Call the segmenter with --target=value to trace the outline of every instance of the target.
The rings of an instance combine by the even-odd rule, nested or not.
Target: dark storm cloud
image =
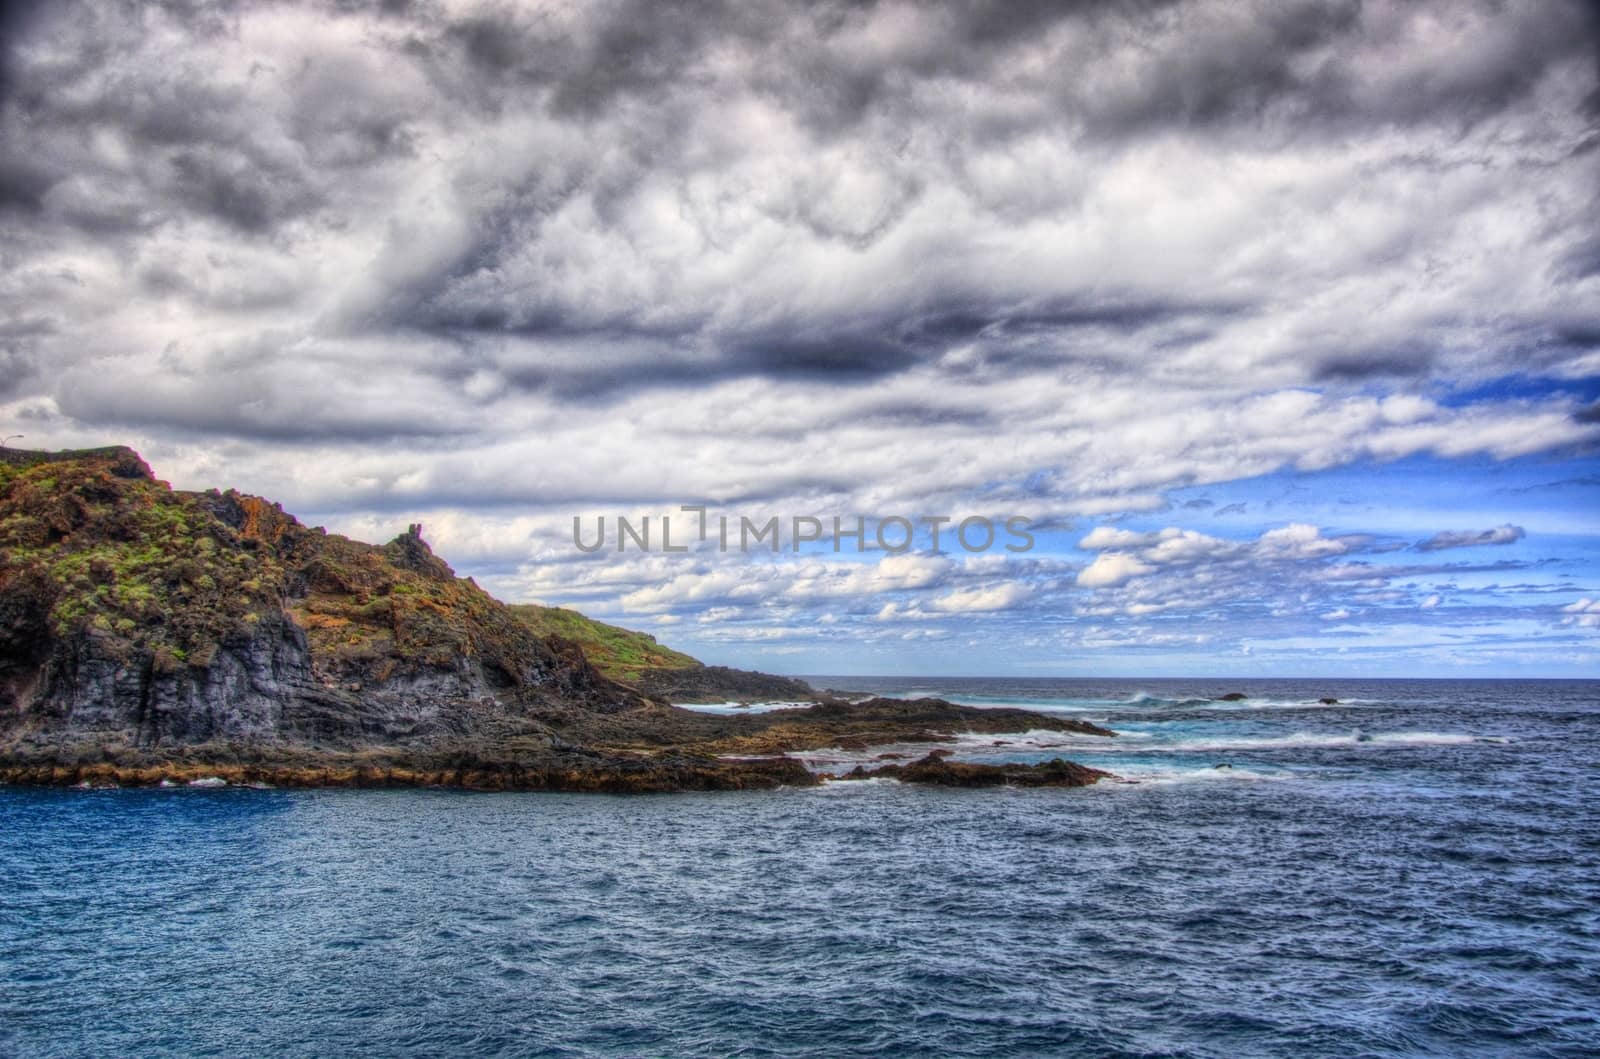
[[[6,98],[13,86],[12,51],[15,44],[27,35],[35,18],[46,6],[44,0],[8,0],[0,5],[0,102]]]
[[[1408,348],[1371,350],[1363,352],[1331,353],[1315,365],[1316,378],[1323,381],[1342,382],[1359,382],[1371,379],[1398,379],[1415,378],[1425,375],[1432,366],[1436,357],[1435,350],[1419,343],[1411,343]]]
[[[57,399],[59,409],[68,416],[117,428],[165,429],[185,437],[227,436],[262,442],[298,443],[312,441],[373,445],[402,440],[422,441],[467,435],[467,424],[429,415],[425,408],[397,406],[331,387],[320,393],[315,385],[302,388],[275,382],[262,373],[239,374],[226,382],[185,382],[181,380],[150,379],[134,390],[110,380],[79,379],[62,389]]]
[[[306,185],[298,184],[293,173],[266,168],[246,156],[230,152],[195,149],[175,153],[170,160],[172,193],[213,217],[246,233],[260,234],[316,207],[319,198]]]
[[[573,306],[504,278],[503,256],[520,254],[520,245],[510,240],[476,245],[470,255],[434,282],[431,291],[390,304],[387,322],[470,344],[496,338],[604,342],[626,340],[648,343],[653,352],[646,362],[629,359],[608,367],[603,356],[575,365],[510,368],[505,374],[520,387],[578,396],[747,375],[865,381],[923,364],[962,344],[982,343],[989,373],[1014,373],[1078,360],[1113,367],[1117,358],[1094,340],[1097,335],[1139,336],[1153,346],[1165,345],[1168,330],[1182,341],[1248,311],[1247,305],[1086,294],[1022,305],[986,302],[977,276],[957,290],[924,294],[923,304],[867,311],[837,320],[797,314],[772,322],[712,318],[709,312],[673,320],[651,319],[648,306],[619,305],[613,310]]]
[[[786,328],[775,333],[758,334],[736,340],[733,357],[753,369],[779,375],[801,375],[849,377],[868,377],[885,374],[908,367],[916,361],[914,350],[901,341],[872,332],[847,332],[794,333]]]
[[[250,436],[357,441],[376,431],[454,432],[511,395],[594,405],[742,380],[861,389],[906,381],[908,391],[850,410],[860,424],[984,427],[980,415],[936,399],[942,387],[1036,379],[1040,385],[1221,386],[1421,387],[1448,371],[1481,372],[1530,351],[1553,373],[1593,350],[1580,303],[1594,237],[1570,202],[1596,168],[1570,113],[1595,90],[1596,19],[1579,3],[984,2],[971,4],[646,2],[583,4],[286,2],[7,5],[0,128],[0,250],[12,275],[0,285],[0,320],[45,310],[75,328],[6,340],[18,394],[49,397],[91,420],[117,408],[85,382],[102,365],[123,385],[167,371],[153,362],[170,348],[187,375],[181,398],[163,389],[136,421]],[[285,392],[237,385],[227,373],[270,331],[290,361],[329,343],[406,344],[387,368],[429,395],[427,413],[340,409],[322,400],[293,415]],[[1448,241],[1465,214],[1528,235],[1503,260],[1507,284],[1551,261],[1572,262],[1493,310],[1456,275],[1429,289],[1424,262],[1459,260]],[[1540,222],[1498,212],[1478,173],[1528,166]],[[334,357],[313,371],[315,393],[360,393],[372,361]],[[1331,165],[1360,201],[1317,185]]]
[[[1018,305],[985,303],[979,289],[971,289],[936,298],[937,306],[899,321],[887,321],[885,327],[894,327],[902,337],[925,345],[930,350],[940,350],[953,343],[982,339],[993,342],[1072,334],[1099,329],[1128,334],[1146,332],[1161,325],[1222,320],[1248,311],[1247,304],[1211,303],[1106,292],[1086,293]]]
[[[1507,545],[1515,543],[1525,538],[1526,532],[1521,526],[1505,524],[1481,532],[1467,531],[1443,531],[1424,541],[1416,543],[1416,551],[1427,552],[1488,545]]]
[[[1421,63],[1410,73],[1394,41],[1422,31],[1398,9],[1367,20],[1355,3],[1270,5],[1257,12],[1199,4],[1001,4],[918,8],[917,33],[871,62],[842,43],[887,9],[885,5],[821,5],[801,10],[760,5],[626,3],[593,9],[577,20],[492,7],[461,19],[422,19],[414,42],[436,84],[496,110],[532,105],[572,122],[605,129],[615,118],[636,135],[604,176],[556,164],[477,221],[477,236],[450,267],[436,271],[389,305],[388,322],[440,333],[631,335],[649,341],[703,338],[694,355],[680,358],[667,349],[651,365],[623,364],[615,371],[547,367],[514,373],[537,388],[574,395],[732,374],[871,379],[919,364],[957,342],[983,340],[986,369],[1037,366],[1042,359],[1007,341],[1030,335],[1057,340],[1043,364],[1061,359],[1065,337],[1094,325],[1129,332],[1177,315],[1182,301],[1074,292],[1039,310],[1016,312],[1009,294],[976,275],[969,286],[929,285],[870,325],[807,316],[772,326],[689,305],[666,330],[632,305],[578,304],[518,273],[515,264],[546,218],[564,205],[587,197],[604,220],[648,178],[691,174],[698,165],[685,124],[706,103],[753,90],[830,142],[849,136],[893,153],[893,135],[931,120],[955,119],[949,153],[959,163],[993,128],[983,89],[1017,80],[1034,101],[1012,117],[1011,139],[1063,127],[1084,138],[1123,142],[1161,127],[1308,140],[1346,135],[1354,128],[1422,123],[1458,129],[1520,102],[1559,63],[1594,41],[1593,22],[1578,5],[1507,14],[1493,26],[1501,38],[1454,56],[1447,77]],[[1424,335],[1379,346],[1331,343],[1310,361],[1313,379],[1339,383],[1424,378],[1439,360],[1439,340]],[[801,193],[786,209],[816,237],[869,248],[897,225],[931,176],[920,172],[890,181],[874,214],[839,223]],[[1058,37],[1062,59],[1119,47],[1141,57],[1127,77],[1072,77],[1007,73],[1018,49]],[[920,94],[946,85],[968,85],[979,102],[964,114],[931,110]],[[1216,335],[1203,327],[1151,343],[1182,348]],[[1122,358],[1066,342],[1076,355],[1114,364]],[[730,53],[747,63],[733,78],[712,60]],[[1264,307],[1242,302],[1225,309],[1240,314]],[[641,107],[658,121],[628,123]]]
[[[25,158],[8,157],[0,159],[0,211],[11,209],[32,213],[37,211],[42,204],[44,195],[55,181],[54,176],[45,168]]]
[[[993,426],[1003,417],[998,410],[967,408],[933,402],[884,401],[874,403],[866,408],[853,410],[835,420],[844,424],[868,424],[923,428],[935,430],[941,427],[960,426],[978,428]]]
[[[1403,67],[1374,79],[1340,61],[1347,50],[1399,42],[1424,29],[1398,12],[1367,13],[1356,0],[1241,5],[1153,2],[1088,3],[1003,2],[922,6],[918,39],[887,62],[871,62],[839,45],[890,5],[870,3],[825,3],[796,8],[774,3],[664,2],[637,1],[598,6],[576,24],[508,6],[431,24],[430,55],[464,61],[475,76],[463,80],[452,66],[441,66],[443,78],[501,106],[510,87],[544,90],[557,113],[593,118],[630,100],[678,91],[707,75],[707,56],[730,45],[772,60],[758,64],[752,83],[798,110],[813,128],[836,134],[906,105],[909,86],[942,79],[980,84],[1014,75],[1014,49],[1068,30],[1077,33],[1073,58],[1127,46],[1144,52],[1144,61],[1124,78],[1082,78],[1063,70],[1034,75],[1061,117],[1099,135],[1120,137],[1160,127],[1209,128],[1272,121],[1313,134],[1319,124],[1387,122],[1472,121],[1507,107],[1534,89],[1552,59],[1588,54],[1596,33],[1595,16],[1579,3],[1523,9],[1500,24],[1501,40],[1458,57],[1448,76]]]

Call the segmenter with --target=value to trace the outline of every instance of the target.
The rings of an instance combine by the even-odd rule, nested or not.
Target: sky
[[[438,554],[502,598],[572,606],[720,664],[827,674],[1600,676],[1600,14],[1578,0],[848,3],[705,2],[483,3],[464,0],[51,2],[0,7],[0,432],[21,448],[130,443],[177,488],[239,487],[335,531],[378,542],[419,521]],[[684,505],[785,527],[779,548],[661,550],[660,519],[688,527]],[[1028,519],[1032,549],[963,549],[948,528],[965,519]],[[654,548],[579,550],[573,538],[619,516],[655,524]],[[790,543],[794,517],[867,519],[867,538]],[[876,547],[874,528],[899,516],[919,529],[908,550]],[[937,552],[923,517],[950,517]]]

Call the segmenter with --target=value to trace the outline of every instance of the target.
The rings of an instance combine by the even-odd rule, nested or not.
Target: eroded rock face
[[[374,547],[304,527],[273,503],[235,493],[180,493],[159,482],[131,450],[109,449],[77,454],[11,454],[0,465],[0,746],[36,752],[50,746],[176,747],[208,743],[297,744],[333,748],[545,732],[538,715],[575,708],[599,712],[637,708],[640,695],[600,676],[577,649],[540,638],[473,583],[456,578],[413,528],[386,546]]]
[[[184,744],[217,739],[274,740],[284,731],[286,709],[301,695],[316,688],[304,633],[281,616],[261,621],[246,635],[223,637],[203,664],[176,664],[168,657],[91,629],[61,638],[51,653],[30,696],[14,704],[15,720],[25,735],[38,739],[74,733],[114,734],[130,745]]]

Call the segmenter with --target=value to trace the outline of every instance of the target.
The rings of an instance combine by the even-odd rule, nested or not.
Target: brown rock
[[[1057,758],[1038,765],[992,765],[950,761],[946,751],[937,751],[907,765],[887,765],[871,771],[858,767],[838,779],[849,780],[891,778],[907,783],[969,788],[1002,786],[1025,787],[1077,787],[1090,785],[1102,779],[1114,778],[1111,774]]]

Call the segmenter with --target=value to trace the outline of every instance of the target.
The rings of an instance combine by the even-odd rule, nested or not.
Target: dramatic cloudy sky
[[[454,0],[47,2],[0,8],[0,431],[36,448],[130,442],[179,487],[234,486],[278,499],[311,522],[377,541],[418,520],[441,554],[505,598],[570,604],[711,659],[794,672],[1600,674],[1600,17],[1580,1],[950,3],[482,3]],[[736,516],[1026,515],[1041,526],[1033,552],[877,551],[579,553],[571,519],[670,514],[693,502]]]

